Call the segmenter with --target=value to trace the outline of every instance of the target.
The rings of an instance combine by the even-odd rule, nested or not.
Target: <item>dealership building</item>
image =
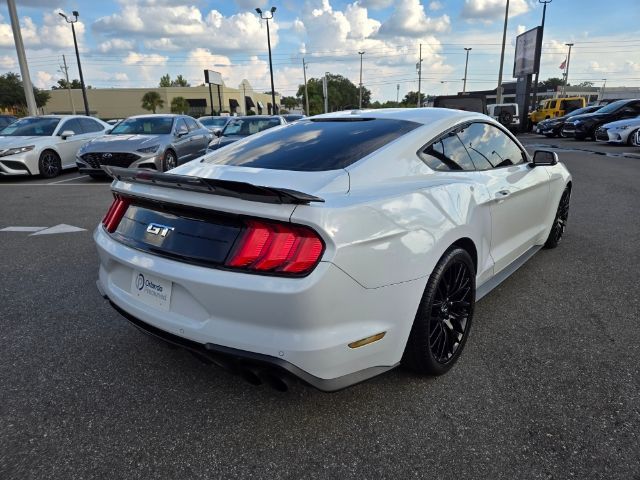
[[[222,85],[218,95],[218,87],[211,84],[211,94],[208,86],[188,87],[126,88],[95,88],[87,89],[87,96],[91,115],[103,119],[127,118],[128,116],[151,113],[142,108],[142,97],[149,91],[157,92],[164,103],[163,108],[156,108],[156,113],[171,113],[171,101],[177,97],[183,97],[189,106],[186,114],[198,117],[220,111],[239,115],[252,114],[272,114],[273,110],[271,94],[255,92],[247,80],[243,80],[237,89]],[[74,112],[84,114],[84,107],[81,89],[56,89],[48,92],[52,95],[42,110],[44,114],[70,114]],[[276,112],[280,110],[280,96],[276,93]]]

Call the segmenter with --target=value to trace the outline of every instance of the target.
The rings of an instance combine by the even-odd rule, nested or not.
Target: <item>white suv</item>
[[[505,103],[501,104],[497,104],[487,105],[487,109],[488,115],[495,119],[508,129],[514,129],[518,128],[520,124],[518,104],[516,103]]]

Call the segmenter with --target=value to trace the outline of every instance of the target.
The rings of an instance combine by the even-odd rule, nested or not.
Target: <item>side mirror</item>
[[[184,136],[188,134],[188,129],[185,127],[180,127],[176,132],[176,136],[179,138]]]
[[[222,130],[218,129],[213,132],[216,137],[218,137],[222,136]]]
[[[110,128],[104,131],[106,132],[103,133],[107,134],[110,134],[113,129],[111,128]]]
[[[540,166],[552,166],[558,164],[558,158],[557,153],[551,151],[543,150],[535,150],[533,158],[533,167]]]
[[[67,140],[66,139],[75,135],[75,132],[71,130],[65,130],[60,135],[63,140]]]

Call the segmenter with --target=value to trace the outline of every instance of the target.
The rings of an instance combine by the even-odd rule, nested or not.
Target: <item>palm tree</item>
[[[172,98],[171,105],[171,113],[184,114],[189,110],[189,104],[185,98],[180,96]]]
[[[155,114],[157,108],[164,108],[164,101],[161,97],[160,94],[154,91],[146,92],[142,98],[142,108],[146,110],[151,111]]]

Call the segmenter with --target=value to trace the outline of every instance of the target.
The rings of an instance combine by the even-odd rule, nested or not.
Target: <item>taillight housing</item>
[[[257,220],[247,220],[245,229],[225,263],[227,268],[241,269],[257,273],[271,273],[280,275],[303,276],[311,272],[320,260],[324,251],[325,246],[320,236],[311,228],[303,226]]]
[[[118,195],[114,195],[114,200],[103,219],[102,224],[106,231],[110,233],[115,232],[127,209],[131,201]]]

